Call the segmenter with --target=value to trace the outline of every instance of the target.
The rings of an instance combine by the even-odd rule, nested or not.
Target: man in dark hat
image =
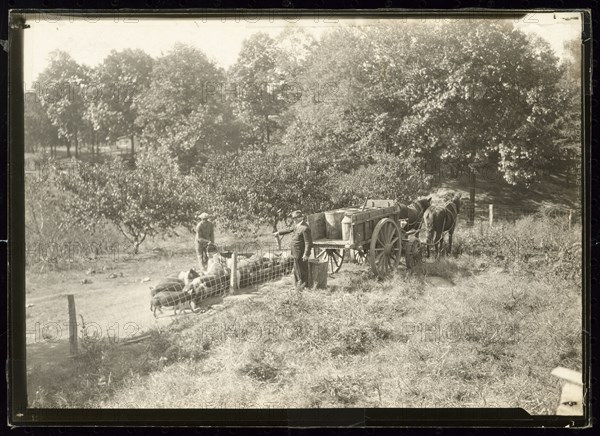
[[[304,214],[299,210],[292,212],[292,217],[295,223],[294,227],[281,231],[273,233],[277,237],[287,234],[292,233],[291,247],[291,255],[294,259],[295,282],[297,286],[305,286],[308,281],[308,261],[313,245],[310,227],[306,221]]]
[[[200,214],[200,221],[196,227],[196,233],[195,237],[196,249],[199,265],[202,271],[206,270],[208,263],[208,254],[207,249],[210,244],[214,244],[214,228],[213,223],[209,221],[209,216],[207,212]]]

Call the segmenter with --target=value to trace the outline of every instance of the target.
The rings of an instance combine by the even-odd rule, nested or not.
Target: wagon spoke
[[[387,232],[387,226],[385,225],[383,225],[380,231],[380,238],[377,238],[383,243],[381,244],[385,244],[386,240]]]
[[[335,249],[326,249],[325,251],[330,268],[332,274],[339,271],[343,263],[343,250]]]
[[[385,241],[388,242],[389,242],[393,233],[393,229],[391,224],[386,224],[385,229]]]
[[[387,256],[382,259],[382,268],[385,274],[386,272],[387,274],[388,266],[388,260]]]

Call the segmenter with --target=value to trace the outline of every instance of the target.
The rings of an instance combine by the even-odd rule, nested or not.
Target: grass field
[[[490,228],[486,219],[487,203],[511,202],[518,208],[537,209],[545,205],[577,208],[575,190],[555,182],[523,192],[489,181],[479,182],[477,220],[471,228],[461,219],[455,234],[453,251],[438,260],[428,259],[422,274],[408,274],[402,266],[393,278],[379,283],[365,265],[345,264],[339,273],[328,277],[328,290],[294,290],[290,275],[213,301],[207,313],[154,318],[149,310],[149,288],[168,275],[196,265],[191,234],[182,229],[175,237],[147,239],[137,256],[130,255],[124,246],[116,255],[79,259],[64,265],[29,264],[26,276],[26,299],[28,398],[31,407],[201,408],[344,407],[521,407],[533,414],[553,414],[559,397],[560,382],[549,374],[557,365],[581,371],[582,359],[581,227],[576,218],[570,230],[564,216],[551,219],[537,215],[506,221],[501,218]],[[74,294],[78,315],[99,334],[97,340],[81,341],[79,357],[68,358],[66,294]],[[275,246],[268,228],[244,240],[217,230],[217,242],[226,247]],[[453,192],[468,192],[465,184],[459,180],[446,182],[432,193],[436,202]]]
[[[424,275],[411,275],[401,268],[393,279],[377,282],[366,267],[347,263],[339,273],[329,278],[329,289],[295,291],[290,276],[223,299],[207,313],[168,318],[156,323],[147,308],[146,283],[138,283],[109,292],[100,284],[82,300],[92,312],[96,303],[106,311],[121,315],[121,323],[133,318],[147,334],[146,339],[130,345],[116,344],[105,339],[85,345],[78,359],[67,359],[64,347],[45,352],[47,356],[63,355],[57,359],[28,358],[30,405],[37,407],[195,408],[282,407],[521,407],[533,414],[553,414],[560,390],[560,382],[549,374],[558,365],[581,371],[581,290],[578,279],[554,274],[553,263],[543,267],[533,258],[510,263],[492,252],[475,255],[465,254],[427,261]],[[187,256],[166,259],[147,258],[128,268],[142,276],[147,273],[154,278],[161,270],[183,265]],[[575,229],[555,244],[578,239]],[[47,281],[50,288],[58,286],[59,281]]]

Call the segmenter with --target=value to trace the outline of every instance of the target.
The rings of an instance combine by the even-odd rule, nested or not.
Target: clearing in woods
[[[559,386],[549,373],[556,365],[581,370],[581,288],[570,282],[552,279],[543,272],[514,272],[502,262],[465,255],[428,263],[424,279],[407,278],[401,266],[397,279],[381,284],[368,277],[368,267],[345,263],[339,273],[329,277],[328,291],[306,291],[304,304],[290,303],[291,276],[241,291],[214,304],[209,312],[172,317],[169,309],[157,320],[149,310],[149,289],[162,278],[195,265],[195,256],[188,239],[164,241],[161,252],[150,255],[150,244],[144,248],[147,254],[115,261],[101,260],[90,266],[42,273],[29,269],[26,276],[26,302],[28,397],[31,405],[55,407],[205,407],[225,399],[218,393],[187,387],[184,394],[158,381],[180,377],[172,363],[201,374],[196,383],[220,383],[224,393],[244,405],[250,397],[292,408],[300,397],[308,400],[297,407],[344,406],[402,407],[406,402],[427,407],[495,406],[524,407],[532,413],[552,413]],[[339,327],[340,334],[316,347],[308,342],[301,351],[292,343],[212,341],[207,350],[196,350],[197,342],[176,343],[189,334],[199,334],[197,328],[210,319],[218,323],[233,319],[274,319],[284,325],[294,325],[300,322],[324,322]],[[98,334],[105,341],[110,337],[119,344],[150,331],[151,338],[126,346],[87,349],[85,362],[68,359],[67,294],[74,294],[77,314],[83,317],[88,335]],[[458,340],[436,339],[435,326],[476,326]],[[538,207],[544,195],[533,191],[521,196],[521,207]],[[507,195],[500,182],[486,190],[485,200],[499,201]],[[449,190],[468,193],[458,180],[433,192],[434,198]],[[73,395],[74,387],[69,385],[73,372],[86,387],[81,395]],[[183,363],[169,354],[176,348],[178,356],[199,353],[190,363]],[[161,349],[162,335],[174,328],[170,349]],[[306,362],[290,369],[271,356]],[[285,319],[278,313],[284,305],[297,311]],[[279,374],[272,380],[260,371],[278,368]],[[489,330],[491,326],[513,334],[511,339]],[[362,330],[351,330],[344,319],[359,326],[371,323]],[[258,237],[261,243],[273,244],[268,232]],[[360,308],[356,315],[344,317],[344,310]],[[359,349],[365,340],[374,342],[373,348]],[[235,243],[231,237],[217,235],[218,240]],[[343,341],[353,341],[360,347],[348,346]],[[169,376],[148,379],[154,373]],[[257,371],[245,370],[256,363]],[[146,395],[146,391],[166,393]],[[345,309],[346,301],[355,302]],[[249,394],[240,397],[245,388]]]
[[[31,343],[27,349],[29,403],[39,407],[103,407],[113,408],[263,407],[274,404],[285,407],[522,407],[534,414],[552,413],[561,386],[549,373],[557,365],[581,369],[580,290],[533,275],[524,278],[475,258],[463,256],[428,264],[426,277],[410,277],[401,269],[396,278],[382,283],[372,279],[366,265],[345,264],[340,273],[329,277],[328,290],[293,291],[290,276],[249,289],[219,301],[208,312],[172,317],[168,312],[156,321],[149,310],[149,289],[164,273],[188,266],[189,258],[155,259],[122,264],[117,271],[118,278],[110,279],[106,271],[91,276],[81,272],[50,273],[27,282],[32,294],[44,283],[46,296],[28,297],[28,330],[37,323],[66,321],[67,311],[66,293],[74,292],[78,311],[88,324],[96,322],[103,327],[111,322],[122,343],[88,350],[80,360],[67,359],[68,341]],[[127,346],[126,339],[147,330],[151,334],[145,339]],[[265,337],[266,325],[278,325],[284,333]],[[83,383],[86,388],[74,394],[68,383]],[[78,284],[83,277],[91,278],[92,284]],[[151,282],[139,282],[148,275]]]

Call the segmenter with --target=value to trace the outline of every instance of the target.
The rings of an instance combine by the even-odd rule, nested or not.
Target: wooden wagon
[[[329,264],[329,272],[334,273],[340,270],[345,257],[351,256],[357,263],[369,262],[373,273],[382,278],[396,269],[400,262],[400,258],[404,256],[406,268],[411,269],[422,262],[421,244],[413,232],[405,232],[406,220],[400,219],[400,207],[391,200],[367,200],[363,206],[335,210],[317,213],[307,216],[307,220],[311,229],[314,245],[314,254],[317,259],[326,260]]]

